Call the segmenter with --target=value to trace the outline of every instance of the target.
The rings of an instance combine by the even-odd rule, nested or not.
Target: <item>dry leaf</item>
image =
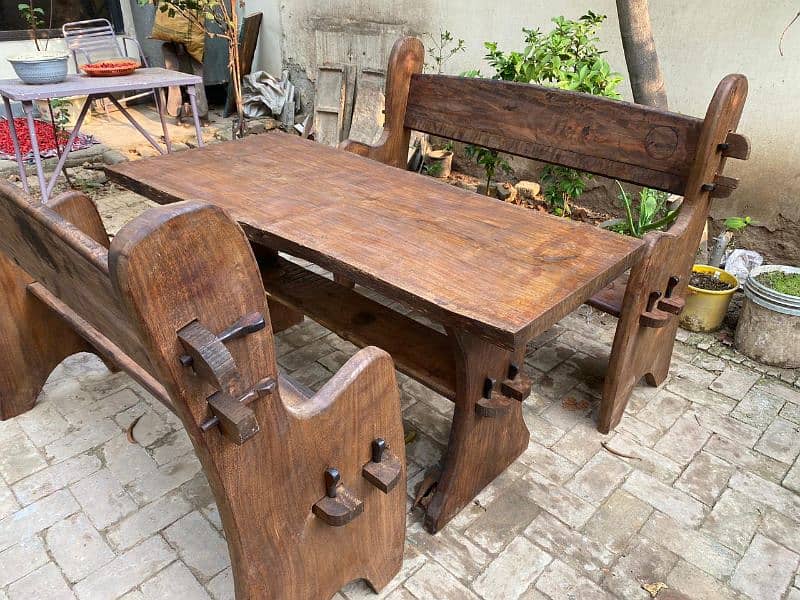
[[[662,582],[653,582],[655,583],[644,584],[640,587],[648,592],[652,598],[656,598],[656,597],[661,590],[669,588],[666,584]]]

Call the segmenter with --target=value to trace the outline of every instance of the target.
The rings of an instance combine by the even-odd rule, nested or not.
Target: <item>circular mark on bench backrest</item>
[[[676,130],[671,127],[663,126],[658,126],[651,129],[645,140],[645,147],[648,154],[651,158],[662,159],[667,158],[673,155],[677,149],[678,141],[678,135]]]

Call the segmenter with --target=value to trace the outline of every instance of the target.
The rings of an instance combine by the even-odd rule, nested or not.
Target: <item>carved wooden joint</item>
[[[371,452],[371,461],[364,465],[362,471],[363,476],[373,485],[384,493],[390,492],[396,485],[400,478],[402,467],[400,460],[390,452],[385,440],[380,437],[372,441]]]
[[[734,190],[738,187],[739,179],[722,175],[716,175],[712,187],[709,189],[711,198],[726,198],[730,196]]]
[[[341,482],[341,476],[337,468],[327,468],[324,475],[326,495],[312,506],[312,513],[329,525],[337,527],[347,524],[363,512],[364,508],[363,502],[356,497]]]
[[[659,300],[657,306],[659,310],[676,315],[680,315],[685,306],[685,299],[673,296],[676,287],[680,281],[680,277],[674,275],[669,278],[663,299]]]
[[[671,318],[670,314],[659,309],[656,306],[662,294],[658,291],[654,291],[649,296],[646,309],[640,316],[640,323],[641,327],[660,328],[666,326]]]
[[[749,159],[751,145],[747,136],[733,132],[729,132],[724,143],[719,144],[719,148],[725,158],[734,158],[742,160]]]
[[[483,396],[475,403],[475,413],[480,416],[492,418],[502,416],[510,412],[514,401],[513,399],[494,389],[496,383],[495,379],[487,378],[484,383]]]
[[[234,400],[228,395],[218,391],[207,400],[213,416],[201,423],[200,428],[204,431],[208,431],[214,427],[219,426],[222,433],[229,439],[237,444],[242,444],[260,430],[253,410],[247,407],[248,404],[273,392],[277,385],[273,378],[267,377],[262,380],[238,399]]]
[[[507,378],[501,384],[500,390],[502,394],[515,400],[522,402],[530,395],[532,387],[532,380],[526,376],[521,372],[516,364],[512,363],[509,366]]]

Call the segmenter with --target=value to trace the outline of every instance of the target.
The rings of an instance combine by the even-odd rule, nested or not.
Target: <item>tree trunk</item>
[[[664,80],[652,34],[648,5],[648,0],[616,0],[621,37],[635,103],[667,109],[668,104]]]

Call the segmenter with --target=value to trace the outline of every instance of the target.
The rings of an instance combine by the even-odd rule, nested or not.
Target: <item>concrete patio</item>
[[[336,599],[542,599],[649,598],[642,586],[661,583],[694,599],[800,599],[800,372],[768,368],[745,359],[716,336],[679,333],[669,379],[659,388],[639,387],[617,432],[604,437],[596,432],[593,420],[616,320],[584,306],[531,344],[525,366],[536,385],[524,408],[532,439],[527,452],[435,537],[422,530],[420,510],[409,511],[404,569],[381,596],[375,596],[360,582],[351,583]],[[124,374],[110,374],[96,356],[76,355],[55,369],[33,411],[0,425],[0,600],[76,598],[110,600],[233,598],[229,558],[212,494],[179,421]],[[406,427],[417,435],[408,446],[409,510],[415,486],[440,457],[448,435],[452,403],[399,374]],[[276,337],[280,366],[298,380],[316,390],[354,353],[355,347],[308,320]],[[98,180],[92,189],[108,229],[113,232],[149,205],[142,197],[106,184],[100,172],[84,168],[77,175]],[[121,155],[150,154],[129,129],[100,119],[91,126]],[[225,135],[225,122],[205,131],[208,139]],[[176,128],[172,138],[191,143],[192,131]],[[125,431],[136,420],[132,444]],[[149,129],[158,124],[149,114]]]

